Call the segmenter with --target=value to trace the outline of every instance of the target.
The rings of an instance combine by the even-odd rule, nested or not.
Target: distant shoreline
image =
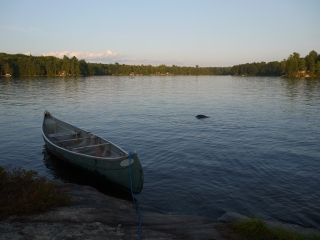
[[[79,60],[74,56],[70,58],[64,55],[63,59],[51,56],[36,56],[20,54],[14,54],[0,53],[0,75],[25,76],[116,76],[191,76],[203,76],[207,75],[214,76],[228,75],[237,76],[280,76],[285,75],[291,77],[320,77],[320,54],[313,50],[306,56],[301,58],[299,53],[294,52],[288,58],[281,61],[263,62],[258,62],[242,64],[226,67],[200,67],[197,65],[193,67],[189,66],[175,66],[177,65],[167,66],[164,63],[158,66],[144,65],[131,65],[115,63],[113,64],[91,63],[87,62],[83,59]]]

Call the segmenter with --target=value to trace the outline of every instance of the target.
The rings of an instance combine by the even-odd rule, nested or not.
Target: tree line
[[[163,64],[158,66],[144,65],[131,65],[115,63],[113,64],[89,63],[84,60],[79,60],[74,56],[70,58],[65,55],[62,59],[52,56],[36,56],[20,54],[12,54],[0,53],[0,75],[9,74],[13,76],[73,76],[108,75],[172,75],[224,75],[247,76],[279,76],[284,75],[292,77],[320,77],[320,56],[316,51],[312,50],[307,56],[301,58],[300,54],[295,52],[281,62],[276,61],[270,62],[258,62],[235,65],[231,67],[200,67],[197,65],[194,67],[175,66],[177,65],[167,66]]]
[[[294,52],[295,53],[289,55],[288,59],[283,59],[281,62],[275,61],[267,63],[266,62],[250,63],[236,65],[231,68],[231,74],[238,76],[278,76],[285,75],[291,77],[320,77],[320,55],[316,51],[312,50],[307,56],[303,57],[298,53]]]
[[[77,76],[100,75],[165,75],[229,75],[230,73],[231,67],[199,67],[198,65],[194,67],[182,67],[174,65],[170,66],[167,66],[163,64],[158,66],[144,65],[129,65],[116,63],[114,64],[89,63],[84,60],[79,60],[74,56],[71,58],[65,56],[61,59],[53,56],[36,56],[20,54],[12,54],[0,53],[0,75],[9,74],[13,76]]]

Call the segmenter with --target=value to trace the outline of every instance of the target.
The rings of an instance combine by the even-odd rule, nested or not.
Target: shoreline
[[[67,193],[71,195],[71,202],[70,206],[56,208],[47,212],[31,215],[12,216],[5,220],[0,221],[0,239],[64,239],[68,238],[77,239],[129,239],[136,238],[138,234],[139,222],[139,216],[136,209],[136,205],[132,202],[108,196],[89,186],[81,186],[76,184],[66,183]],[[142,214],[142,229],[141,238],[146,239],[213,239],[217,240],[238,239],[246,239],[241,238],[228,227],[229,223],[245,220],[250,218],[237,213],[226,213],[217,220],[204,217],[185,215],[172,215],[154,208],[139,204]],[[297,225],[278,222],[265,221],[268,226],[273,227],[280,227],[290,231],[297,232],[307,236],[312,236],[312,233],[320,235],[320,230],[309,228],[305,228]]]

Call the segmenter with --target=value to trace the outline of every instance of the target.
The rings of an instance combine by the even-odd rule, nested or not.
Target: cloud
[[[25,31],[31,31],[31,29],[21,28],[23,27],[10,26],[0,25],[0,28],[8,30],[12,30]]]
[[[166,60],[152,59],[140,58],[142,59],[136,58],[131,58],[108,50],[104,52],[94,53],[90,52],[74,51],[70,51],[52,52],[44,53],[41,55],[46,56],[54,56],[59,58],[63,58],[64,56],[65,55],[70,58],[74,56],[78,59],[84,59],[88,62],[104,63],[117,62],[121,64],[140,65],[142,64],[147,65],[159,65],[163,64],[170,65],[180,65],[180,66],[185,64],[189,62],[184,59],[176,60]],[[26,55],[30,55],[30,52],[27,52]]]
[[[88,62],[95,63],[113,63],[118,62],[119,64],[138,65],[148,65],[157,66],[163,64],[169,66],[173,65],[182,66],[195,66],[196,64],[201,65],[201,63],[195,63],[187,59],[172,59],[168,58],[162,59],[138,58],[134,57],[130,57],[126,55],[119,54],[110,50],[106,50],[108,51],[95,53],[90,52],[74,51],[65,51],[49,52],[41,54],[44,56],[52,56],[62,58],[66,55],[67,57],[72,58],[74,55],[78,59],[84,59]],[[33,54],[30,52],[26,52],[25,55]]]
[[[52,52],[44,53],[41,55],[46,56],[54,56],[59,58],[63,58],[64,54],[65,55],[70,58],[74,56],[78,59],[93,60],[116,60],[121,58],[122,56],[109,50],[105,51],[107,52],[94,53],[90,52],[74,51],[70,51]]]
[[[63,37],[63,35],[62,34],[50,32],[44,31],[40,29],[32,27],[28,28],[25,28],[17,26],[10,26],[0,25],[0,28],[7,30],[11,30],[24,32],[27,33],[29,32],[33,34],[37,33],[40,34],[44,34],[53,35],[57,37]]]

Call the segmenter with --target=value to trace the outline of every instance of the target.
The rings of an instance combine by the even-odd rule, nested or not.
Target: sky
[[[15,54],[19,53],[26,54],[62,57],[65,55],[69,57],[76,56],[79,60],[84,59],[88,62],[129,64],[134,65],[149,65],[157,66],[161,64],[183,66],[218,67],[226,67],[244,63],[280,61],[287,57],[294,52],[300,53],[303,58],[312,50],[320,52],[320,0],[176,0],[50,0],[3,0],[0,4],[0,52]]]

